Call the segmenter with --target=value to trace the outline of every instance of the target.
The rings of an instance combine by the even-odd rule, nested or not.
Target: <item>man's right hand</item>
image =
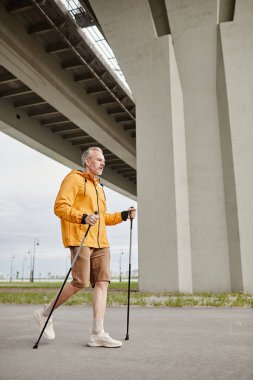
[[[90,214],[86,216],[85,220],[86,224],[92,225],[92,226],[96,224],[99,219],[99,216],[96,214]]]

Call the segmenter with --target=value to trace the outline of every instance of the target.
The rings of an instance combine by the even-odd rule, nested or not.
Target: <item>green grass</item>
[[[36,282],[32,283],[28,282],[0,282],[0,289],[3,288],[25,288],[23,289],[30,288],[44,288],[48,289],[53,288],[60,288],[63,282],[64,281],[60,282]]]
[[[38,293],[34,292],[33,293],[29,292],[22,292],[18,293],[10,292],[3,292],[5,293],[0,293],[0,303],[21,304],[43,304],[49,302],[53,297],[55,293],[53,292],[42,292]]]
[[[63,282],[63,281],[59,282],[36,282],[32,283],[28,282],[0,282],[0,290],[1,292],[1,288],[5,288],[16,289],[16,288],[23,289],[32,288],[37,289],[35,288],[51,289],[55,289],[60,288]],[[121,290],[127,290],[128,288],[128,282],[111,282],[109,286],[110,289]],[[131,290],[138,290],[138,281],[132,281],[131,284]]]
[[[130,300],[132,306],[178,307],[253,307],[253,294],[247,293],[233,293],[219,294],[210,292],[190,294],[186,293],[173,293],[169,292],[155,293],[142,292],[138,291],[138,283],[134,281],[131,285],[131,296]],[[59,289],[63,282],[56,283],[46,282],[44,283],[0,283],[0,303],[29,304],[43,304],[49,302],[55,295],[57,290],[53,288]],[[111,283],[109,288],[108,297],[108,306],[114,306],[127,305],[128,296],[127,291],[128,284],[124,282],[120,283]],[[66,305],[90,305],[92,302],[92,293],[90,288],[79,292],[69,299]]]

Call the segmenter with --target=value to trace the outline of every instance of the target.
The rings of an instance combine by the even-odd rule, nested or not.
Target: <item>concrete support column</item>
[[[170,35],[170,69],[171,91],[172,120],[173,140],[174,161],[175,175],[175,188],[176,210],[177,232],[177,243],[178,265],[179,287],[179,292],[193,292],[192,269],[191,246],[189,211],[189,201],[187,171],[186,149],[185,142],[185,129],[184,114],[183,95],[175,57],[173,43]]]
[[[142,55],[139,64],[142,72],[141,76],[142,80],[136,81],[135,89],[137,109],[137,185],[138,207],[140,216],[138,229],[139,233],[139,268],[141,289],[146,290],[153,289],[157,291],[168,290],[174,291],[179,289],[178,278],[177,235],[176,223],[175,182],[172,127],[172,119],[170,83],[169,43],[167,35],[154,42],[150,52],[142,48]]]
[[[252,20],[253,14],[253,4],[251,0],[242,0],[236,2],[234,22],[221,24],[220,29],[227,92],[228,112],[230,124],[230,128],[234,169],[234,173],[238,218],[239,231],[237,235],[240,254],[243,290],[253,292],[253,255],[252,251],[253,243],[253,197],[252,195],[253,183],[253,80],[252,70],[253,64],[253,48],[252,44],[253,28]]]
[[[170,75],[170,47],[168,35],[158,38],[156,36],[149,6],[147,1],[139,1],[109,0],[105,2],[101,0],[95,0],[91,3],[112,48],[116,56],[133,93],[136,102],[137,118],[137,182],[139,221],[138,229],[139,243],[139,264],[140,286],[141,290],[152,290],[156,291],[169,290],[175,291],[179,290],[178,283],[177,233],[176,224],[175,186],[173,147]]]
[[[217,2],[213,0],[197,1],[187,1],[167,0],[166,4],[168,15],[183,94],[185,126],[185,137],[188,181],[189,211],[193,291],[229,291],[231,287],[229,264],[229,258],[223,176],[216,89],[217,33]]]
[[[238,220],[238,215],[236,194],[233,157],[231,136],[229,112],[228,108],[227,89],[224,65],[224,59],[221,44],[220,32],[218,29],[217,42],[217,78],[216,82],[218,107],[219,112],[220,132],[221,146],[224,183],[225,201],[227,225],[227,229],[229,252],[230,275],[231,281],[231,290],[236,291],[243,291],[240,243]]]

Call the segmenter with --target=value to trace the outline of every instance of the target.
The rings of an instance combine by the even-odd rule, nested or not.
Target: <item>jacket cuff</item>
[[[81,221],[81,224],[86,224],[86,220],[87,214],[83,214]]]
[[[128,219],[128,211],[122,211],[121,214],[122,220],[125,221]]]

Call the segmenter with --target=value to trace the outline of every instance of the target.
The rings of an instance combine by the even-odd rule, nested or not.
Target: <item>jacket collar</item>
[[[99,177],[95,177],[93,176],[89,173],[83,172],[83,176],[91,181],[96,184],[100,183],[100,179]]]

